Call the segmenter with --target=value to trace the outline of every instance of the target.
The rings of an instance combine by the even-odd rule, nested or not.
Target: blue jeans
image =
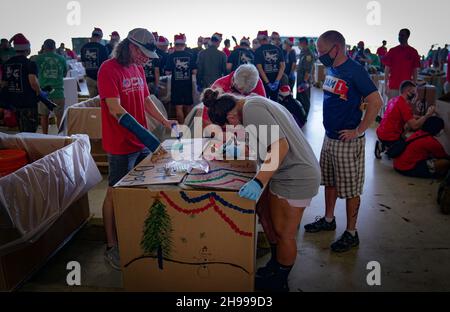
[[[146,148],[142,150],[142,151],[130,154],[122,155],[116,155],[108,154],[109,171],[109,175],[108,179],[110,188],[116,184],[125,176],[137,165],[150,154],[150,151]]]

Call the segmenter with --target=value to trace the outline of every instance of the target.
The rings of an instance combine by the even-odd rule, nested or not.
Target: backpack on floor
[[[408,146],[408,145],[417,140],[430,136],[433,136],[430,134],[425,134],[427,135],[420,136],[410,140],[409,141],[401,140],[395,143],[390,147],[389,148],[386,153],[387,154],[389,158],[393,159],[397,158],[402,155]]]
[[[447,176],[441,184],[439,188],[438,195],[438,203],[440,206],[442,213],[446,214],[450,214],[450,171]]]

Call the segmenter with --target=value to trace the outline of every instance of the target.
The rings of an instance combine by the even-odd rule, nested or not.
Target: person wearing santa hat
[[[186,36],[183,34],[179,34],[174,36],[175,47],[175,51],[168,56],[165,70],[167,75],[171,75],[171,103],[175,106],[176,110],[177,119],[180,124],[184,123],[185,118],[193,108],[193,86],[196,82],[197,68],[193,55],[185,50],[186,48]]]
[[[8,109],[13,109],[16,113],[19,125],[20,132],[36,132],[39,124],[38,109],[38,96],[43,93],[40,87],[38,76],[38,69],[36,63],[28,59],[31,52],[31,45],[27,38],[20,32],[11,38],[16,55],[7,60],[3,65],[3,69],[1,95],[2,106],[6,104]]]
[[[240,65],[245,64],[254,64],[254,55],[252,51],[250,49],[250,42],[249,38],[244,37],[240,40],[240,44],[238,48],[235,48],[228,58],[227,63],[227,70],[228,72],[232,72],[236,70]]]
[[[113,51],[115,47],[120,41],[120,36],[118,32],[117,31],[113,31],[110,36],[110,40],[106,47],[110,56],[112,56]]]
[[[289,83],[288,83],[291,90],[293,89],[295,84],[296,78],[295,76],[297,59],[296,51],[292,48],[294,44],[295,39],[292,37],[288,38],[284,41],[283,51],[285,60],[285,62],[286,62],[285,73],[288,78]]]
[[[166,37],[162,36],[159,36],[157,41],[156,42],[157,49],[156,50],[157,55],[158,53],[159,58],[159,62],[160,72],[164,73],[164,68],[165,68],[168,56],[169,41]]]
[[[270,38],[270,43],[276,46],[281,49],[283,48],[282,41],[281,43],[281,38],[278,32],[274,31],[273,31]]]
[[[211,37],[210,46],[205,50],[200,52],[198,56],[197,64],[198,68],[198,82],[202,89],[210,87],[216,80],[222,77],[227,74],[226,67],[227,58],[226,54],[218,49],[222,40],[222,34],[216,33]]]
[[[86,81],[88,86],[90,97],[94,97],[98,95],[97,83],[97,79],[98,71],[102,63],[108,59],[110,54],[105,46],[100,43],[103,37],[103,31],[99,28],[94,28],[91,37],[90,42],[82,46],[81,51],[81,60],[86,71]]]
[[[265,85],[266,93],[270,99],[276,102],[278,99],[278,94],[281,80],[284,74],[285,66],[286,68],[285,61],[282,51],[276,46],[269,43],[268,31],[260,31],[257,37],[261,45],[255,52],[255,64]]]
[[[126,39],[120,42],[115,50],[114,57],[104,62],[99,70],[98,79],[98,88],[101,101],[103,148],[108,153],[109,173],[107,194],[103,206],[103,217],[107,241],[107,248],[105,252],[105,260],[114,268],[120,271],[120,261],[115,223],[114,208],[112,197],[112,187],[145,158],[151,153],[155,156],[165,152],[157,138],[147,130],[146,112],[168,129],[171,129],[176,122],[167,120],[160,112],[150,97],[150,93],[147,86],[142,66],[151,58],[157,58],[154,35],[146,29],[138,28],[130,31]]]

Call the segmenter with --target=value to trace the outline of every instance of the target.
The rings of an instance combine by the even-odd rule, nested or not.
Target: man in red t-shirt
[[[444,121],[438,117],[430,117],[423,125],[421,130],[418,131],[409,138],[408,137],[407,142],[411,142],[400,156],[394,159],[394,169],[401,174],[412,177],[427,178],[434,178],[447,175],[450,168],[450,157],[445,151],[442,145],[435,137],[437,135],[444,129]]]
[[[412,105],[417,96],[417,88],[415,83],[411,81],[404,81],[400,87],[401,95],[390,100],[382,120],[376,132],[379,139],[386,147],[389,147],[396,142],[402,139],[402,135],[405,130],[405,125],[407,125],[409,129],[414,131],[420,128],[428,118],[432,116],[435,110],[435,106],[430,106],[425,116],[418,119],[415,119],[413,112]]]
[[[382,41],[382,46],[378,48],[376,53],[379,57],[381,62],[381,70],[384,71],[384,66],[382,62],[383,58],[385,57],[388,52],[388,50],[386,46],[387,45],[387,41],[385,40]]]
[[[211,87],[213,89],[221,89],[225,93],[231,93],[248,96],[246,95],[254,94],[266,97],[266,94],[262,80],[259,77],[258,71],[254,65],[250,64],[244,64],[239,66],[237,70],[215,81]],[[208,115],[208,110],[205,106],[203,109],[203,128],[204,128],[211,124]]]
[[[420,57],[416,49],[408,45],[408,41],[410,36],[410,30],[406,29],[402,29],[399,34],[399,39],[400,45],[391,49],[383,58],[382,62],[385,66],[385,80],[387,83],[386,90],[386,94],[389,100],[399,95],[400,84],[404,81],[408,80],[417,81],[418,70],[421,66],[420,61]]]
[[[103,206],[103,217],[107,241],[107,249],[105,253],[105,258],[113,268],[120,270],[120,262],[117,242],[112,195],[112,187],[117,183],[142,160],[151,153],[157,154],[166,152],[160,147],[160,141],[146,129],[145,110],[168,129],[177,123],[169,121],[162,115],[150,98],[142,65],[146,64],[150,58],[157,58],[154,34],[145,29],[134,29],[129,33],[127,38],[116,47],[116,55],[111,59],[104,62],[99,70],[98,79],[98,87],[101,100],[103,149],[108,153],[109,173],[109,186]]]

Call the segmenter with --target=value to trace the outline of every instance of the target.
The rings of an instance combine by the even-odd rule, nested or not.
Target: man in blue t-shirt
[[[325,197],[326,213],[324,218],[305,226],[306,231],[312,233],[323,231],[332,231],[336,229],[336,222],[334,216],[334,210],[337,198],[346,199],[347,215],[347,229],[337,241],[331,245],[331,249],[336,252],[344,252],[359,245],[359,240],[356,228],[357,218],[360,206],[360,196],[363,191],[365,172],[365,132],[374,121],[383,102],[379,93],[366,70],[360,65],[346,55],[346,48],[345,38],[338,31],[328,31],[320,37],[317,44],[320,61],[328,68],[324,86],[323,121],[326,132],[326,136],[323,144],[320,162],[322,174],[322,183],[325,187]],[[367,103],[367,110],[363,119],[363,103]]]

